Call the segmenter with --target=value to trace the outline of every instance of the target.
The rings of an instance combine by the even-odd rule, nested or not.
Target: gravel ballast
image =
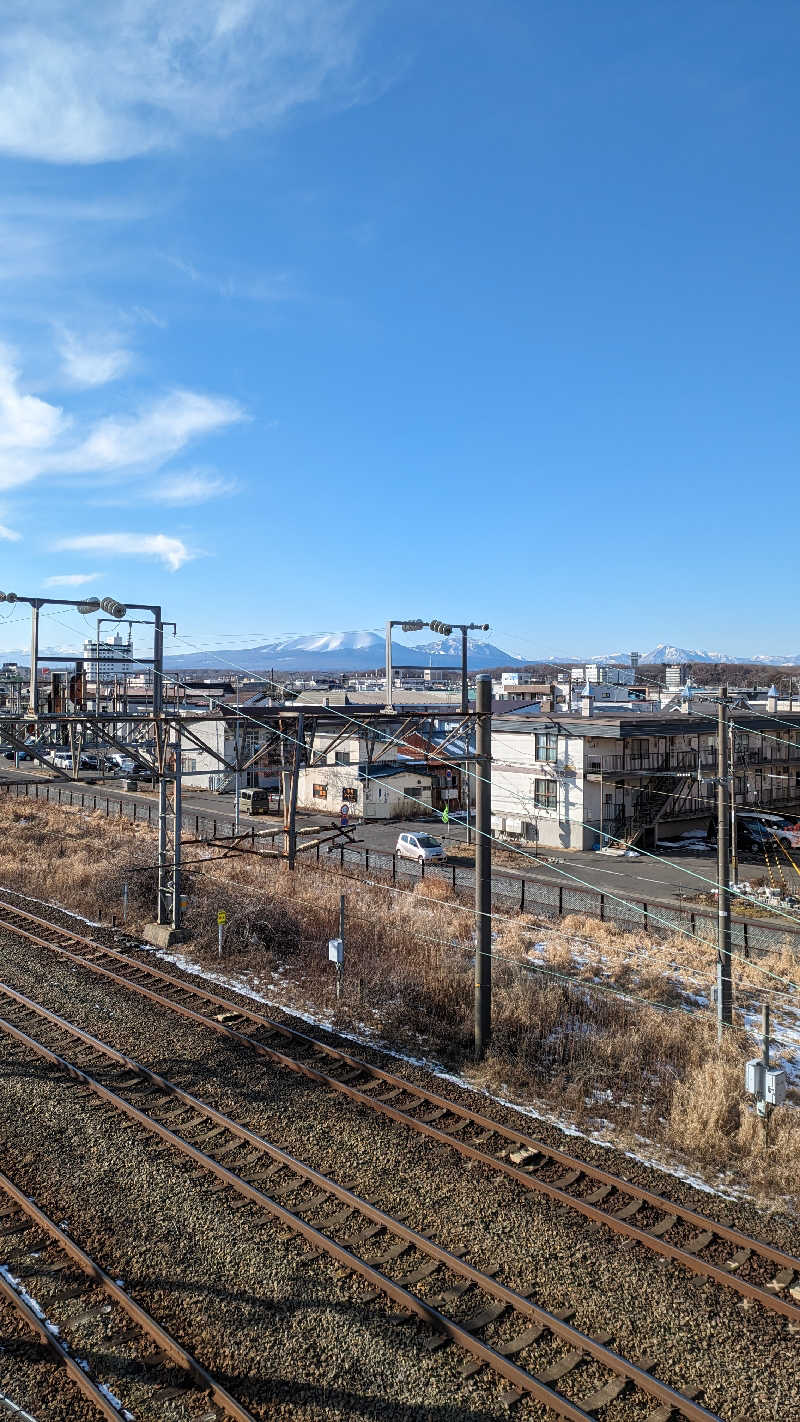
[[[394,1213],[406,1212],[412,1228],[433,1228],[436,1242],[450,1248],[470,1242],[469,1260],[480,1268],[502,1264],[502,1281],[531,1295],[547,1309],[575,1307],[574,1325],[588,1332],[613,1331],[615,1347],[628,1356],[656,1355],[655,1374],[677,1387],[705,1383],[705,1404],[727,1418],[794,1420],[800,1410],[798,1343],[785,1322],[719,1290],[608,1235],[479,1165],[472,1168],[446,1147],[437,1146],[402,1127],[359,1109],[291,1073],[281,1071],[153,1004],[12,936],[3,940],[3,979],[168,1077],[178,1069],[196,1094],[333,1177],[354,1182],[360,1194],[378,1195],[380,1207]],[[639,1415],[623,1398],[603,1415],[608,1418]],[[439,1369],[457,1354],[449,1348],[434,1364]],[[471,1384],[491,1399],[493,1391],[478,1379]],[[397,1400],[397,1381],[390,1371],[389,1397]],[[213,1217],[224,1211],[221,1198],[213,1196]],[[172,1200],[163,1192],[157,1197],[172,1209]],[[57,1156],[52,1142],[39,1148]]]

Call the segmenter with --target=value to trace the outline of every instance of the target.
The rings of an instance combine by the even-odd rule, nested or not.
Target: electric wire
[[[678,933],[692,941],[704,942],[690,931],[671,923],[657,914],[652,913],[648,916],[666,928],[672,933]],[[596,886],[576,875],[570,873],[561,866],[550,864],[549,869],[585,889],[589,889],[593,893],[597,892]],[[800,986],[781,976],[774,974],[768,969],[732,949],[731,957],[745,961],[756,967],[767,976],[773,977],[778,981],[784,981],[799,992]],[[535,862],[534,857],[518,846],[497,838],[490,833],[483,831],[488,839],[525,859]],[[372,730],[368,725],[357,718],[335,707],[324,707],[325,711],[339,716],[339,718],[365,729]],[[603,890],[604,895],[625,907],[637,911],[637,906],[611,890]],[[396,793],[409,800],[419,808],[431,809],[429,803],[402,791]],[[301,748],[306,749],[298,739],[274,727],[273,733]],[[186,687],[186,683],[171,674],[164,672],[164,679],[177,687]],[[257,719],[240,710],[239,717],[250,721],[263,731],[263,723]],[[399,738],[388,733],[377,733],[387,743],[404,744]],[[778,916],[784,917],[793,922],[800,922],[800,918],[795,915],[782,913]],[[70,626],[55,614],[51,615],[63,625]],[[474,778],[484,781],[488,779],[475,772]],[[176,639],[192,645],[184,636]],[[703,878],[706,877],[694,873],[694,877]],[[713,880],[704,880],[712,885]],[[653,854],[654,858],[662,858]],[[375,779],[381,777],[366,777]],[[73,632],[78,629],[70,628]]]

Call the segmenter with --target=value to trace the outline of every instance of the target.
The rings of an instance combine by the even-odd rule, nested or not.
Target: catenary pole
[[[728,735],[728,745],[729,773],[730,839],[731,883],[735,886],[738,882],[738,840],[736,794],[736,774],[735,733],[733,724],[729,724]]]
[[[182,819],[182,762],[180,733],[178,731],[174,744],[174,827],[173,850],[172,925],[175,930],[181,929],[181,843]]]
[[[717,967],[717,1008],[718,1038],[721,1042],[724,1027],[732,1025],[731,909],[730,878],[730,802],[728,736],[728,688],[723,685],[718,705],[718,786],[717,809],[718,865],[718,944]]]
[[[240,691],[239,676],[236,680],[236,723],[235,746],[235,834],[238,835],[240,831],[240,791],[241,787],[240,764],[241,759],[240,748],[240,720],[239,716],[240,704]]]
[[[477,677],[476,781],[477,785],[476,814],[475,884],[476,938],[474,1019],[474,1053],[476,1061],[482,1060],[489,1040],[491,1029],[491,909],[492,905],[491,822],[491,679],[484,675]]]

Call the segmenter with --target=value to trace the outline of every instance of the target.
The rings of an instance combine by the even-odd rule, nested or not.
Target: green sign
[[[449,809],[446,805],[441,816],[442,822],[446,824],[449,823]]]

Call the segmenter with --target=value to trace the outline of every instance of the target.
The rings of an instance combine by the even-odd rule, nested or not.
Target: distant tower
[[[630,651],[630,664],[634,672],[634,673],[638,670],[640,655],[638,651]]]

